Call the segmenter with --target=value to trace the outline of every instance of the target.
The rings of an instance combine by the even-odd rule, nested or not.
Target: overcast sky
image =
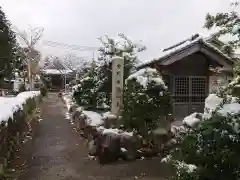
[[[70,44],[77,45],[99,46],[100,44],[97,38],[104,35],[116,36],[120,32],[124,33],[130,38],[137,42],[141,42],[146,45],[148,50],[140,55],[140,59],[144,61],[156,56],[160,50],[188,37],[197,32],[207,35],[207,32],[202,28],[205,16],[208,12],[214,13],[229,10],[229,0],[0,0],[0,3],[9,20],[20,29],[26,29],[30,25],[44,27],[44,33],[43,40],[48,40],[57,41]],[[42,42],[39,46],[43,54],[54,53],[54,54],[63,53],[63,49],[53,49],[42,45]],[[78,52],[78,55],[86,55],[86,53]]]

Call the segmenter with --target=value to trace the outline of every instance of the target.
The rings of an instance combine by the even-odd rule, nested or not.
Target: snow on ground
[[[40,91],[27,91],[19,94],[15,97],[0,97],[0,107],[2,111],[1,110],[0,117],[0,122],[5,121],[6,121],[10,118],[13,118],[13,114],[19,110],[23,108],[23,106],[26,102],[28,99],[33,98],[40,95]]]
[[[62,97],[64,101],[68,111],[69,111],[72,105],[74,104],[71,96],[67,94],[63,94],[63,96]]]

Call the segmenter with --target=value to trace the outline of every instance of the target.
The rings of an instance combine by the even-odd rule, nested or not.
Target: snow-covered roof
[[[230,57],[225,54],[224,53],[209,42],[210,41],[212,40],[212,37],[208,37],[206,38],[197,34],[193,36],[192,36],[186,40],[179,43],[175,45],[160,52],[159,56],[150,60],[144,61],[144,62],[137,65],[138,70],[139,69],[151,64],[156,61],[160,61],[164,59],[168,58],[174,55],[195,45],[200,43],[204,45],[209,48],[218,53],[226,59],[230,61],[232,61]]]
[[[51,69],[45,69],[44,68],[43,73],[48,74],[58,75],[63,74],[67,74],[72,73],[72,70],[65,70]]]

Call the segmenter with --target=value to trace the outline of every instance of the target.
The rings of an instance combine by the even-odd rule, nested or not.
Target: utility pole
[[[67,76],[66,78],[67,74],[66,69],[64,73],[65,79],[65,94],[67,90],[66,86],[67,82]]]
[[[32,89],[32,80],[31,67],[31,59],[28,57],[27,61],[28,65],[28,73],[29,87],[30,92]]]

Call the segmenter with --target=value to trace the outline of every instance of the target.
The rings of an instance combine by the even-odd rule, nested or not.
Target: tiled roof
[[[171,47],[164,50],[160,53],[158,57],[155,58],[144,62],[137,65],[137,68],[140,68],[148,65],[153,63],[155,61],[159,61],[168,57],[172,56],[176,53],[189,48],[190,47],[198,43],[202,43],[206,46],[210,48],[220,54],[227,59],[231,61],[231,58],[225,54],[220,50],[209,42],[212,38],[213,37],[209,37],[205,38],[197,34],[193,36],[192,36],[186,40],[179,43]]]

